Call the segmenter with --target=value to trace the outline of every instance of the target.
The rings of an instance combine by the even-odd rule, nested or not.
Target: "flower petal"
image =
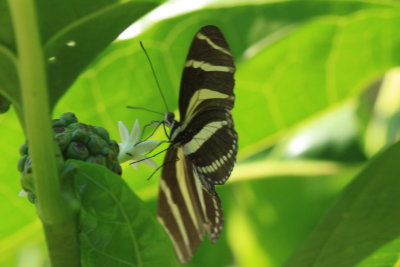
[[[18,193],[19,198],[20,197],[27,197],[28,196],[28,192],[23,189]]]
[[[158,168],[157,162],[156,164],[151,158],[150,158],[146,156],[142,155],[137,155],[134,160],[130,161],[130,164],[135,168],[137,168],[137,165],[141,163],[142,163],[149,166],[154,168]]]
[[[120,150],[120,152],[118,156],[118,162],[121,164],[129,160],[131,160],[137,155],[134,155],[131,153],[126,149],[122,150]]]
[[[136,144],[135,148],[135,152],[138,154],[143,154],[149,152],[153,150],[160,145],[164,141],[146,140],[148,141],[139,142],[141,143]]]
[[[141,133],[140,126],[138,120],[135,120],[135,121],[134,125],[130,134],[129,141],[127,142],[131,143],[136,144],[139,140]]]
[[[139,162],[134,161],[130,161],[130,165],[136,170],[138,169]]]
[[[121,142],[124,143],[128,141],[129,133],[129,132],[126,127],[123,123],[122,121],[118,121],[118,126]]]
[[[158,169],[158,166],[156,162],[151,159],[152,158],[147,157],[147,158],[145,161],[144,159],[142,163],[156,169],[157,167]]]

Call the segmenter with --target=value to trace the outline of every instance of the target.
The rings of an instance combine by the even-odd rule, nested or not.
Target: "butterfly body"
[[[224,223],[221,202],[213,186],[225,184],[230,175],[236,160],[237,146],[237,136],[230,111],[234,104],[234,96],[233,92],[235,67],[227,44],[220,30],[214,26],[205,26],[198,31],[193,40],[188,54],[183,72],[180,90],[179,100],[180,122],[176,121],[172,113],[167,114],[165,120],[166,125],[170,127],[170,146],[166,155],[160,183],[158,203],[158,218],[173,242],[178,259],[183,263],[189,260],[206,233],[213,243],[218,239]]]

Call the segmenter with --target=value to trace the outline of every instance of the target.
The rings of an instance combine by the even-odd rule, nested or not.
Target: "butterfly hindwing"
[[[172,241],[179,261],[183,263],[188,261],[192,257],[193,253],[202,240],[205,233],[208,233],[211,240],[215,242],[218,238],[223,224],[223,217],[222,210],[219,198],[216,194],[211,194],[201,186],[200,182],[192,168],[192,164],[184,155],[182,148],[172,149],[168,150],[165,162],[167,163],[163,169],[159,190],[157,218],[166,230]]]
[[[237,135],[235,131],[232,118],[228,110],[210,110],[200,113],[191,120],[186,127],[187,131],[193,130],[195,132],[190,141],[183,144],[185,156],[189,158],[193,164],[193,168],[196,173],[205,187],[211,190],[213,185],[221,185],[225,183],[229,177],[236,160],[237,146]]]

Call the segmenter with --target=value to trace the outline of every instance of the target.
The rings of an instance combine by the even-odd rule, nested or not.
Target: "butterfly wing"
[[[210,239],[215,242],[218,238],[222,229],[223,221],[223,216],[219,197],[215,194],[211,194],[201,186],[199,178],[197,178],[190,161],[184,155],[182,147],[169,149],[165,159],[165,166],[162,172],[162,177],[160,181],[158,203],[158,219],[163,226],[173,243],[178,260],[182,263],[184,263],[191,259],[195,250],[202,240],[205,232],[209,234]]]
[[[203,186],[212,192],[214,185],[223,185],[229,178],[236,160],[236,156],[238,148],[237,143],[238,139],[230,112],[226,109],[214,109],[201,112],[188,123],[187,129],[194,129],[195,133],[189,141],[183,144],[184,155],[188,157],[193,164],[193,169],[200,180]]]
[[[205,26],[198,31],[193,40],[186,61],[181,84],[179,105],[181,120],[180,132],[185,132],[192,137],[183,141],[185,155],[191,159],[196,173],[205,187],[212,193],[214,185],[220,185],[225,183],[230,175],[236,160],[237,148],[237,136],[230,111],[234,104],[234,95],[233,91],[235,66],[227,43],[219,29],[214,26]]]
[[[217,109],[225,108],[229,110],[233,108],[234,98],[233,90],[234,84],[234,79],[233,75],[235,71],[234,62],[227,43],[219,29],[214,26],[205,26],[198,31],[193,40],[186,60],[181,82],[179,103],[180,119],[182,123],[188,121],[197,113],[208,109],[219,108]]]
[[[233,107],[234,101],[233,87],[234,83],[233,75],[235,70],[232,57],[227,44],[220,30],[214,26],[207,26],[200,29],[196,34],[192,42],[186,61],[181,83],[179,104],[181,123],[177,129],[173,129],[174,133],[171,140],[173,145],[169,148],[165,160],[160,185],[158,203],[158,219],[164,227],[172,240],[179,261],[183,263],[189,260],[206,232],[213,243],[218,239],[223,225],[223,217],[220,199],[214,189],[214,185],[225,183],[229,176],[236,158],[237,146],[237,137],[230,112]]]

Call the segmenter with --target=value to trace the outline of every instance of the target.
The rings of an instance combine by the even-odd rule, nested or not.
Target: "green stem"
[[[27,140],[29,140],[29,150],[31,157],[37,210],[45,231],[52,266],[79,266],[79,250],[76,227],[76,217],[71,208],[62,196],[59,175],[56,147],[54,143],[50,117],[49,99],[48,94],[45,63],[36,14],[35,1],[31,0],[8,0],[13,22],[16,39],[18,55],[18,65],[20,85],[22,92],[22,103],[26,134]]]
[[[38,202],[39,214],[43,222],[47,224],[51,224],[62,221],[65,217],[65,204],[61,196],[60,184],[58,174],[57,161],[55,157],[55,148],[51,128],[50,113],[48,101],[48,94],[44,61],[35,11],[34,1],[30,0],[10,0],[9,2],[15,29],[18,50],[20,83],[22,91],[23,106],[27,138],[29,141],[29,149],[32,160],[32,165],[34,172],[35,182],[34,184]]]

